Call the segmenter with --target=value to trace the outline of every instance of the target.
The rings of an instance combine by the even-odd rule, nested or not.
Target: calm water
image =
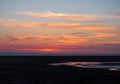
[[[54,66],[59,66],[63,65],[67,66],[71,66],[83,68],[93,68],[106,69],[116,71],[120,71],[120,62],[65,62],[61,63],[53,63],[49,65]]]

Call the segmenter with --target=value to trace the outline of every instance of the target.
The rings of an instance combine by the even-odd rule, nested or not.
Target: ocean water
[[[62,66],[60,65],[70,66],[84,68],[91,68],[104,69],[115,71],[120,71],[120,62],[65,62],[61,63],[53,63],[48,65],[55,66]]]

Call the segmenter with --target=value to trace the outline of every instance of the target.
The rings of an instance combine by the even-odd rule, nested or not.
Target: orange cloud
[[[60,37],[56,44],[61,45],[74,45],[86,42],[88,40],[86,39],[78,36],[72,35],[64,35]]]
[[[9,46],[10,44],[17,45],[51,45],[55,43],[58,38],[58,36],[54,36],[50,35],[52,36],[46,35],[38,35],[32,36],[26,35],[22,36],[24,35],[9,35],[11,36],[7,36],[3,38],[0,38],[0,45],[8,44]]]
[[[60,13],[56,13],[49,11],[45,12],[47,13],[41,13],[27,12],[17,12],[18,14],[27,15],[34,17],[38,17],[42,18],[40,17],[45,18],[49,18],[62,19],[75,20],[97,20],[97,18],[93,16],[89,15],[81,14],[70,14]]]
[[[8,36],[8,39],[12,41],[19,40],[28,40],[33,39],[31,40],[36,39],[51,39],[55,37],[56,36],[23,36],[11,35],[12,36]]]
[[[92,37],[110,37],[117,36],[113,33],[94,33],[96,34]]]
[[[104,30],[109,29],[113,29],[113,27],[109,26],[102,26],[90,25],[85,26],[87,25],[83,26],[81,26],[81,29],[86,30]]]
[[[100,31],[101,32],[97,31],[93,33],[74,33],[70,35],[75,36],[88,39],[90,38],[90,39],[92,38],[97,39],[95,38],[99,38],[112,37],[117,36],[117,34],[115,33],[102,32]]]
[[[101,44],[120,44],[120,40],[116,40],[118,41],[106,41],[108,42],[102,41],[97,43],[98,45]]]
[[[47,36],[49,35],[43,36],[22,36],[16,35],[12,35],[7,37],[3,39],[2,39],[3,44],[4,42],[3,41],[6,41],[8,45],[9,44],[27,44],[25,45],[30,44],[40,44],[41,45],[43,44],[46,45],[44,44],[49,45],[74,45],[86,42],[87,40],[87,39],[82,37],[81,35],[81,37],[74,35],[69,35],[55,36]]]
[[[96,32],[91,34],[82,35],[84,36],[80,35],[81,36],[87,39],[91,39],[94,38],[94,39],[97,39],[97,38],[108,38],[108,37],[114,37],[115,36],[116,37],[116,34],[115,33],[105,33],[103,32],[102,34],[101,32],[98,31],[98,32]],[[79,36],[79,35],[78,36]]]
[[[12,20],[14,21],[8,21],[10,20],[6,21],[7,20],[3,21],[1,20],[0,26],[7,28],[71,28],[85,30],[107,30],[114,29],[114,27],[110,26],[103,26],[89,25],[82,25],[78,23],[47,23],[33,22],[22,22],[16,21]]]
[[[83,30],[106,30],[115,29],[115,27],[109,26],[94,25],[82,25],[78,23],[64,23],[66,22],[58,23],[48,23],[34,22],[21,22],[16,19],[8,19],[0,18],[0,26],[7,28],[71,28]]]
[[[112,33],[101,33],[97,32],[99,33],[88,34],[80,35],[82,34],[78,35],[79,34],[75,35],[77,34],[73,35],[65,35],[61,36],[59,40],[58,39],[57,44],[64,45],[73,45],[82,44],[82,45],[87,43],[87,44],[91,43],[89,42],[90,38],[92,41],[93,37],[94,39],[103,38],[113,37],[116,35]],[[94,43],[94,42],[93,41],[93,43]]]
[[[4,18],[0,18],[0,26],[8,28],[12,28],[16,27],[16,26],[18,23],[16,19],[10,19]]]
[[[84,39],[77,40],[73,39],[68,39],[66,40],[58,40],[57,44],[60,45],[75,45],[79,43],[83,43],[87,41]]]
[[[104,43],[103,40],[95,41],[95,39],[102,38],[104,39],[105,37],[105,39],[109,37],[114,37],[115,35],[116,34],[108,33],[101,33],[97,32],[99,33],[88,34],[82,33],[78,34],[80,33],[68,34],[60,36],[51,36],[47,35],[43,36],[45,35],[41,36],[42,35],[38,36],[40,35],[36,36],[29,36],[17,35],[13,35],[6,37],[8,38],[1,39],[0,45],[1,44],[5,44],[3,43],[12,44],[24,44],[29,45],[27,44],[31,44],[35,45],[33,44],[48,45],[81,45],[96,44],[101,44],[103,41],[103,45],[105,42],[108,43],[113,42],[108,40],[104,40]]]
[[[87,39],[82,37],[81,35],[81,37],[74,35],[69,35],[55,36],[23,36],[11,35],[10,37],[9,35],[7,39],[12,42],[18,41],[18,43],[21,43],[22,40],[22,44],[23,43],[30,40],[35,41],[37,40],[35,39],[42,40],[40,39],[48,40],[51,41],[49,40],[50,38],[53,43],[52,44],[66,45],[71,45],[69,44],[75,45],[73,44],[83,43],[87,41]],[[51,44],[50,42],[49,44]],[[47,42],[48,44],[48,41]]]
[[[8,22],[16,22],[18,20],[16,19],[10,19],[4,18],[0,18],[0,22],[3,23],[3,22],[7,23]]]

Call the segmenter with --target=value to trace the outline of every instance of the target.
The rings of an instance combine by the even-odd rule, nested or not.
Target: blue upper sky
[[[73,13],[94,14],[111,14],[120,10],[120,0],[51,0],[53,1],[49,0],[1,0],[0,3],[0,12],[1,12],[0,16],[6,16],[4,15],[11,16],[8,14],[10,14],[17,11],[25,11],[42,12],[47,11],[47,10],[55,12]]]

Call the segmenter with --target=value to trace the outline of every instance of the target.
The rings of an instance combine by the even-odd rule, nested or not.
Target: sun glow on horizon
[[[56,49],[48,48],[42,48],[44,49],[39,49],[39,51],[46,52],[53,52],[58,51]]]

